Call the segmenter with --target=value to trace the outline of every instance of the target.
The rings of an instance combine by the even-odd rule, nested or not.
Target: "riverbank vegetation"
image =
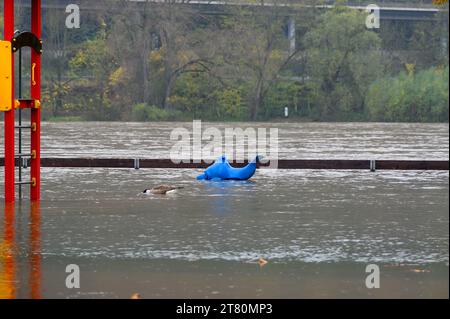
[[[313,8],[292,11],[277,5],[269,8],[259,1],[253,7],[229,6],[205,10],[202,6],[182,5],[169,1],[159,5],[146,2],[116,1],[113,7],[109,1],[98,1],[97,10],[82,11],[81,29],[67,29],[64,24],[67,14],[47,12],[44,18],[45,53],[43,57],[44,99],[44,118],[81,118],[85,120],[119,120],[148,121],[201,119],[206,120],[269,120],[283,117],[285,108],[289,108],[289,117],[300,120],[329,121],[379,121],[448,122],[448,13],[438,15],[438,19],[431,21],[382,20],[380,29],[367,29],[365,24],[367,13],[340,5],[328,10]],[[295,26],[295,37],[289,27]]]

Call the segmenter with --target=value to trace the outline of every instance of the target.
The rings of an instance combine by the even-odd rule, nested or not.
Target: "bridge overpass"
[[[356,10],[365,10],[368,4],[375,3],[379,5],[380,9],[380,18],[383,20],[399,20],[420,21],[433,20],[437,18],[437,13],[443,11],[448,13],[448,7],[440,7],[430,4],[431,0],[427,1],[423,0],[416,3],[411,3],[411,1],[403,0],[394,1],[390,0],[376,0],[366,1],[362,0],[350,2],[347,6]],[[258,3],[246,0],[218,0],[214,1],[202,0],[178,0],[177,3],[182,6],[188,6],[196,9],[208,14],[226,14],[226,6],[232,6],[251,7],[261,9],[273,9],[282,10],[286,16],[294,15],[300,10],[304,10],[308,8],[331,9],[334,5],[335,1],[327,1],[323,4],[317,5],[311,5],[302,0],[290,0],[267,2],[263,5]],[[94,11],[105,9],[103,1],[81,0],[61,0],[56,2],[49,0],[42,0],[42,5],[45,10],[64,10],[68,4],[78,4],[81,10]],[[125,0],[139,4],[150,3],[154,5],[163,5],[167,0]],[[25,1],[22,7],[30,7],[29,1]],[[121,2],[116,0],[110,0],[111,4]]]

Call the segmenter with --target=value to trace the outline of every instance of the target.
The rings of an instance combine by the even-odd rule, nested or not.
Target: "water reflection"
[[[227,180],[225,181],[203,181],[202,183],[203,193],[211,199],[209,203],[212,212],[218,215],[222,215],[222,216],[231,214],[236,208],[234,204],[235,199],[243,195],[245,196],[245,192],[251,191],[257,184],[253,181],[241,181]]]
[[[0,238],[0,299],[11,299],[24,297],[28,298],[37,299],[41,298],[41,236],[40,228],[41,224],[40,215],[41,217],[40,203],[31,203],[29,210],[29,232],[28,243],[23,242],[19,245],[16,240],[21,234],[22,229],[16,224],[15,204],[5,204],[4,210],[3,227],[3,233]],[[25,282],[19,282],[19,278],[22,278],[21,274],[28,271],[28,286]],[[20,262],[23,252],[27,258],[28,266]],[[18,212],[22,214],[22,209],[21,205]],[[28,247],[19,247],[24,244]],[[21,293],[22,288],[26,290]]]
[[[5,204],[5,211],[3,224],[4,228],[3,229],[4,234],[1,238],[0,247],[0,299],[12,299],[16,297],[16,283],[15,278],[16,274],[15,231],[15,216],[14,204]]]
[[[40,202],[32,202],[30,209],[30,237],[29,241],[30,249],[29,259],[30,273],[29,281],[30,293],[30,299],[41,299],[41,234],[40,230],[41,224],[40,215],[41,217],[40,206]]]

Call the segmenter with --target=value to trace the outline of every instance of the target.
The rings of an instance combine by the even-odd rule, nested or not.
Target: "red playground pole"
[[[40,123],[40,104],[39,106],[31,109],[31,125],[33,128],[31,131],[31,154],[33,154],[31,158],[31,186],[30,197],[31,201],[36,201],[40,200]],[[41,99],[41,55],[31,49],[31,98],[40,101]],[[31,32],[34,33],[37,38],[41,39],[41,0],[32,0]]]
[[[5,169],[4,179],[5,183],[5,203],[11,203],[15,201],[15,157],[14,132],[15,128],[14,117],[14,107],[11,110],[4,112],[4,151],[5,157],[4,161]],[[14,33],[14,0],[4,0],[4,41],[11,41]],[[14,100],[14,70],[11,74],[12,86],[12,96]],[[12,55],[12,65],[14,65],[14,55]],[[14,101],[12,101],[12,105],[14,105]]]

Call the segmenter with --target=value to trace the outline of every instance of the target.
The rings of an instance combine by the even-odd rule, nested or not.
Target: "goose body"
[[[150,189],[146,189],[142,192],[145,194],[157,194],[164,195],[175,191],[178,189],[184,188],[183,187],[168,185],[160,185]]]
[[[268,261],[261,257],[260,257],[258,261],[259,266],[261,267],[265,266],[268,262]]]

